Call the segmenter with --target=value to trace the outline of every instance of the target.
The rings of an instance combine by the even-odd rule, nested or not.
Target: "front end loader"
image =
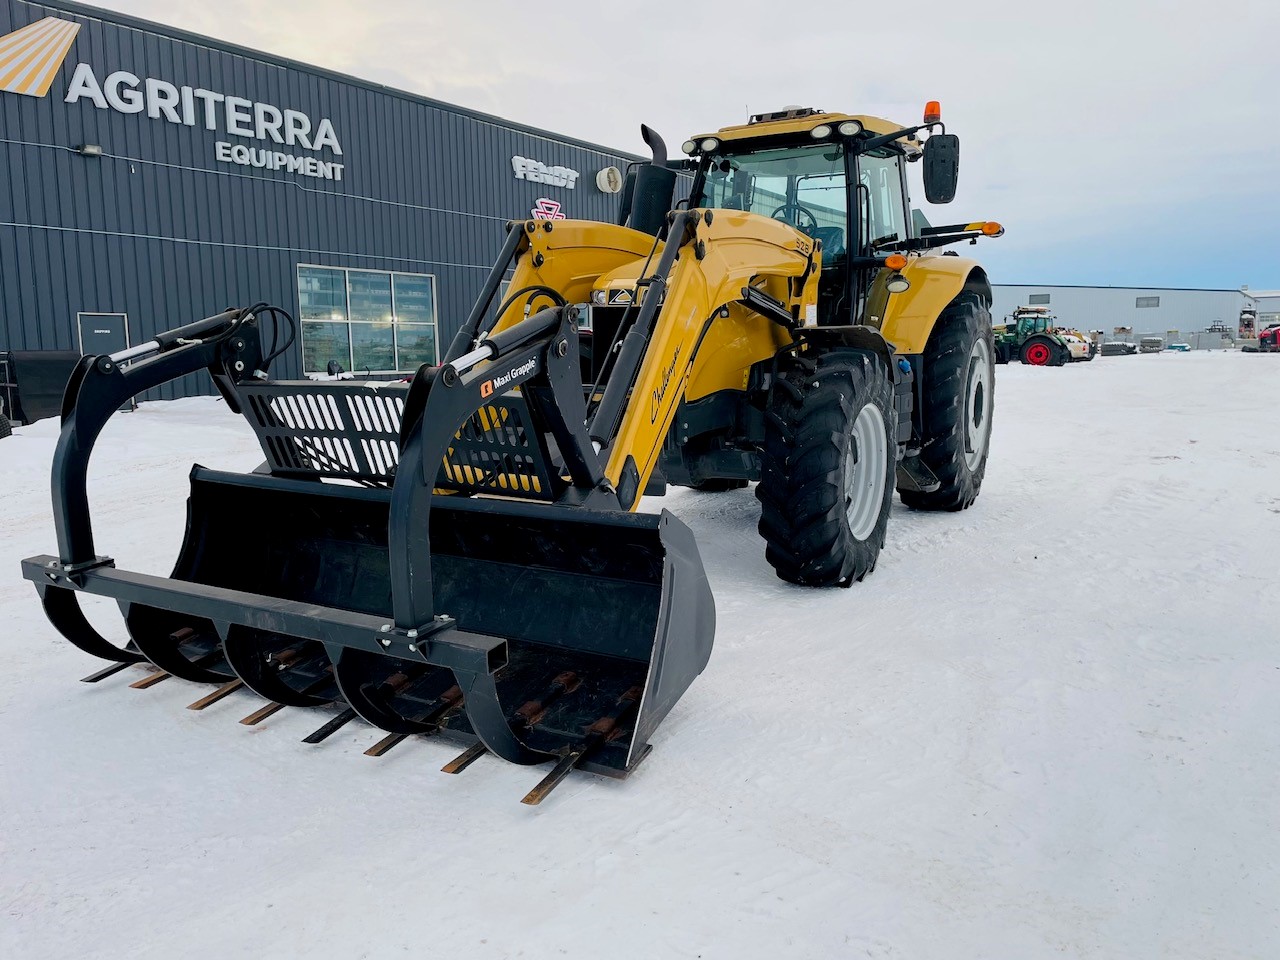
[[[959,145],[942,130],[934,104],[921,125],[902,128],[878,119],[794,109],[689,141],[686,160],[670,161],[659,137],[643,127],[654,158],[629,176],[618,222],[514,221],[477,301],[437,366],[422,366],[408,383],[271,380],[269,370],[297,332],[288,312],[263,304],[223,312],[114,355],[82,358],[68,383],[52,477],[58,553],[22,562],[54,627],[82,650],[117,664],[84,679],[96,682],[136,662],[159,667],[134,687],[174,678],[217,686],[191,706],[202,710],[244,687],[269,701],[241,722],[256,725],[287,706],[336,710],[306,741],[317,744],[356,718],[387,734],[366,752],[378,756],[415,734],[457,741],[467,749],[443,769],[456,774],[487,753],[520,764],[555,764],[524,802],[537,803],[574,768],[622,778],[646,757],[654,730],[708,662],[716,623],[712,595],[691,531],[669,511],[637,512],[642,497],[667,481],[712,490],[756,480],[767,559],[783,579],[812,586],[851,585],[876,566],[894,487],[912,508],[958,510],[973,503],[985,474],[993,388],[989,282],[975,262],[936,253],[943,245],[1001,233],[991,222],[914,230],[903,164],[923,158],[928,199],[946,203],[954,193]],[[186,538],[169,578],[119,570],[94,540],[86,488],[88,458],[107,419],[131,396],[202,369],[256,433],[265,461],[249,475],[192,467]],[[80,612],[81,592],[117,600],[130,640],[111,643]]]

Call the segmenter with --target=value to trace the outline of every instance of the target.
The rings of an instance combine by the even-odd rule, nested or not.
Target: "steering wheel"
[[[807,208],[798,203],[786,203],[772,211],[770,218],[791,224],[812,238],[818,227],[818,222],[815,215]],[[802,222],[807,219],[807,223]]]

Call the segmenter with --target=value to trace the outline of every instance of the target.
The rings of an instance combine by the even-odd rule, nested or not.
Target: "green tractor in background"
[[[1005,318],[1005,324],[993,325],[995,363],[1006,364],[1016,359],[1025,364],[1043,366],[1063,366],[1073,358],[1068,339],[1053,326],[1054,319],[1045,307],[1024,306],[1015,308],[1013,315]]]

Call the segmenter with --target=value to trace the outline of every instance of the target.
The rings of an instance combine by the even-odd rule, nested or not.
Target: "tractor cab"
[[[1056,318],[1050,314],[1048,308],[1042,307],[1017,307],[1013,315],[1017,334],[1021,337],[1025,337],[1040,333],[1045,333],[1055,329]]]
[[[876,117],[840,114],[799,107],[752,116],[748,122],[689,140],[683,146],[696,170],[689,207],[748,212],[787,223],[814,241],[821,258],[817,324],[823,326],[861,323],[875,299],[873,286],[891,279],[901,254],[955,241],[945,235],[960,228],[928,228],[913,217],[906,180],[906,164],[925,158],[925,191],[931,203],[948,203],[954,195],[958,161],[958,137],[937,132],[921,145],[918,131],[941,124],[937,104],[929,104],[923,125],[905,128]],[[889,258],[890,271],[881,274]]]

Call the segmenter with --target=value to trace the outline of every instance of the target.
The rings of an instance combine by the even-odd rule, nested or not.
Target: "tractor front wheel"
[[[766,558],[781,579],[808,586],[849,586],[873,571],[885,539],[896,468],[896,425],[891,375],[878,355],[857,351],[833,351],[814,362],[800,356],[792,370],[779,376],[771,392],[757,495],[761,503],[759,530],[767,543]]]
[[[935,474],[941,485],[931,492],[899,487],[899,494],[904,505],[915,509],[956,511],[969,507],[977,497],[985,474],[994,404],[994,372],[992,335],[989,310],[975,292],[962,294],[946,308],[934,326],[923,355],[920,420],[922,428],[920,461]]]
[[[748,481],[744,479],[712,477],[701,481],[696,481],[689,484],[690,488],[697,491],[708,493],[725,492],[731,490],[744,488],[748,485]]]

